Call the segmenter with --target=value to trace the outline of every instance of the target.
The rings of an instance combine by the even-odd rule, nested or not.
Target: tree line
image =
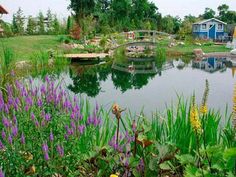
[[[62,22],[58,19],[57,15],[52,13],[52,12],[49,8],[46,14],[41,13],[40,11],[36,17],[31,16],[31,15],[27,17],[24,15],[23,11],[20,7],[17,12],[13,14],[12,23],[7,23],[1,22],[1,26],[3,27],[5,32],[8,36],[17,35],[43,35],[50,34],[52,35],[63,34],[67,33],[66,24],[66,22],[62,21]]]
[[[45,34],[68,34],[71,32],[75,33],[78,37],[92,35],[99,33],[107,34],[113,32],[127,31],[137,29],[149,29],[162,31],[173,34],[179,34],[180,37],[184,37],[190,35],[192,32],[192,23],[198,21],[215,17],[229,24],[236,24],[236,11],[230,10],[229,6],[225,4],[220,5],[217,9],[217,12],[210,8],[205,8],[204,12],[198,16],[188,15],[181,19],[180,17],[171,15],[163,16],[158,10],[156,4],[148,0],[70,0],[69,8],[72,10],[72,14],[67,20],[59,21],[56,15],[52,13],[50,8],[45,15],[41,12],[35,17],[29,16],[25,17],[21,8],[13,15],[13,22],[9,25],[4,24],[1,26],[5,27],[5,31],[17,35],[22,35],[26,34],[30,35]]]

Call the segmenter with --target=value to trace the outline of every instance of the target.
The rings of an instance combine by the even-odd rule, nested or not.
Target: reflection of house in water
[[[157,66],[156,62],[152,59],[149,59],[142,58],[138,59],[132,59],[128,60],[131,62],[124,64],[123,62],[122,64],[120,63],[113,62],[112,69],[128,73],[135,74],[154,74],[161,73],[161,71],[169,69],[174,67],[173,62],[165,62],[161,64],[161,67],[157,67]]]
[[[193,61],[192,63],[192,67],[195,68],[196,68],[207,71],[208,72],[213,72],[226,69],[226,64],[225,66],[226,59],[219,58],[215,58],[213,57],[211,58],[206,58],[202,60],[198,61],[198,60]]]

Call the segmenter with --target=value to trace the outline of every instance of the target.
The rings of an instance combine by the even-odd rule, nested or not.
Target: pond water
[[[131,61],[125,64],[109,63],[97,65],[81,64],[75,63],[71,65],[69,70],[61,73],[58,79],[64,82],[69,92],[77,94],[84,98],[88,99],[92,104],[96,102],[102,105],[107,109],[111,108],[112,104],[116,102],[124,108],[128,108],[133,113],[139,113],[143,108],[145,113],[149,115],[154,111],[161,112],[165,110],[166,105],[176,104],[178,99],[178,95],[182,95],[185,99],[189,99],[192,94],[195,93],[197,101],[200,105],[205,86],[205,80],[208,79],[210,87],[209,99],[208,101],[209,107],[218,110],[224,111],[227,104],[231,112],[232,108],[232,104],[233,90],[236,79],[234,73],[236,68],[229,66],[227,61],[224,59],[209,58],[202,61],[197,61],[185,60],[185,63],[181,60],[169,60],[160,64],[157,64],[151,60],[146,60],[144,65],[141,59],[138,63]]]

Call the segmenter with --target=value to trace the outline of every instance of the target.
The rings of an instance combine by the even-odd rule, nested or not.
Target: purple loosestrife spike
[[[39,98],[37,102],[38,107],[42,107],[43,105],[43,103],[41,99]]]
[[[73,122],[72,120],[70,124],[71,126],[75,131],[76,127],[74,120]]]
[[[35,122],[34,122],[36,127],[39,127],[39,123],[37,119]]]
[[[40,89],[42,95],[44,95],[46,93],[46,89],[44,84],[43,84]]]
[[[45,80],[48,84],[50,81],[49,76],[47,74],[45,77]]]
[[[3,117],[2,120],[2,124],[3,122],[4,127],[9,128],[10,126],[10,122],[7,118]]]
[[[64,137],[67,142],[69,137],[67,134],[66,135],[65,133]]]
[[[6,134],[4,130],[3,129],[1,133],[2,139],[6,139]]]
[[[70,116],[71,119],[75,119],[75,113],[73,111]]]
[[[84,125],[80,125],[79,127],[78,125],[78,129],[81,135],[82,133],[83,135],[85,128],[85,126]]]
[[[45,113],[45,119],[46,121],[50,121],[51,117],[51,115],[47,113],[46,115]]]
[[[25,107],[25,111],[28,112],[29,110],[29,105],[26,105]]]
[[[43,127],[45,127],[46,123],[44,120],[42,120],[41,125]]]
[[[16,126],[12,127],[12,133],[13,137],[16,137],[18,133],[18,128],[19,127]]]
[[[6,149],[5,148],[5,147],[1,140],[0,141],[0,150]]]
[[[14,114],[13,119],[14,124],[17,124],[17,119],[15,115]]]
[[[59,152],[60,157],[63,157],[64,155],[64,148],[62,146],[58,145],[57,144],[57,149],[56,147],[58,154]]]
[[[12,137],[13,136],[9,135],[8,140],[9,144],[13,144],[12,143],[13,139],[12,141]]]
[[[49,152],[48,151],[48,147],[47,143],[44,143],[42,146],[42,151],[45,153]]]
[[[0,169],[0,177],[5,177],[4,172],[3,173],[2,169]]]
[[[49,156],[48,152],[47,152],[45,153],[44,154],[44,159],[47,161],[50,159]]]
[[[49,138],[51,142],[54,140],[54,136],[51,130],[50,135],[50,137]]]
[[[8,114],[9,114],[9,105],[7,104],[5,104],[4,109],[5,113]]]
[[[14,70],[11,70],[11,76],[14,77],[15,75],[15,74]]]
[[[31,113],[31,120],[34,121],[35,120],[35,116],[34,113]]]
[[[21,135],[21,140],[20,138],[21,144],[25,144],[25,137],[23,133]]]

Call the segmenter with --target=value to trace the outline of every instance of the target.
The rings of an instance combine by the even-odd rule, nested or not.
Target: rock
[[[232,55],[236,55],[236,49],[235,49],[230,52]]]
[[[203,57],[204,53],[203,53],[202,49],[194,49],[193,52],[196,57]]]
[[[196,41],[195,45],[202,46],[202,44],[197,42]]]
[[[185,45],[185,43],[183,42],[179,42],[176,44],[181,45]]]
[[[30,61],[24,60],[22,61],[16,62],[15,65],[16,69],[21,69],[19,70],[23,69],[26,69],[31,67],[32,66]]]

